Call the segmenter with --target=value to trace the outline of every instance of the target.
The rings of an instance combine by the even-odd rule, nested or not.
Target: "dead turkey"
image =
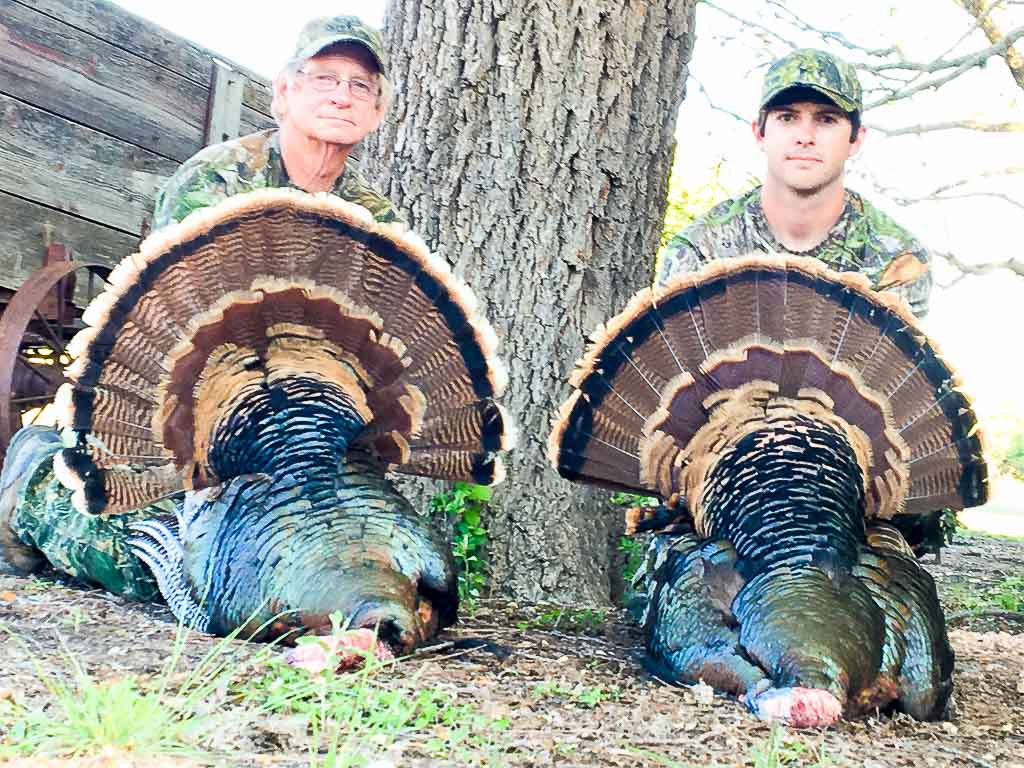
[[[575,390],[561,410],[549,440],[550,461],[568,479],[662,498],[655,525],[670,530],[656,536],[638,581],[650,664],[673,681],[704,682],[743,699],[756,714],[800,726],[818,725],[891,705],[924,720],[942,717],[952,689],[952,657],[934,584],[890,520],[896,513],[919,514],[980,504],[986,499],[986,469],[974,414],[955,377],[896,297],[874,292],[861,275],[832,272],[813,259],[754,256],[716,262],[698,275],[683,275],[659,290],[644,290],[592,337],[594,342],[570,379]]]
[[[71,384],[58,393],[59,422],[74,445],[57,454],[52,466],[81,514],[131,522],[109,533],[150,567],[167,602],[178,617],[216,635],[241,629],[259,639],[331,628],[331,614],[340,613],[354,627],[375,628],[394,651],[407,651],[456,618],[456,578],[447,540],[384,477],[390,471],[492,485],[503,478],[499,453],[511,445],[510,423],[496,400],[507,383],[493,334],[469,289],[413,235],[373,221],[365,210],[334,198],[277,189],[237,196],[156,234],[112,272],[107,290],[85,312],[86,328],[72,341]],[[184,496],[174,515],[138,514],[153,501]]]

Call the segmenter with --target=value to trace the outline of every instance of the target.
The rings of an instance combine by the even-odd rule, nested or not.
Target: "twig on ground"
[[[995,609],[989,609],[980,611],[962,611],[952,614],[947,617],[947,623],[966,619],[979,618],[1001,618],[1013,621],[1024,623],[1024,612]]]
[[[414,650],[412,656],[415,657],[437,652],[454,646],[454,641],[447,641],[435,645],[418,648]]]

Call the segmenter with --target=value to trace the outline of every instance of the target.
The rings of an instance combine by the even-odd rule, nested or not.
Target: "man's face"
[[[808,101],[801,101],[769,109],[763,135],[755,121],[753,129],[758,146],[766,154],[767,178],[799,194],[811,195],[841,181],[846,160],[858,152],[863,141],[864,129],[860,129],[855,141],[851,143],[851,123],[848,116],[836,106]]]
[[[385,109],[377,106],[378,83],[376,66],[368,52],[356,44],[308,59],[292,79],[279,78],[275,85],[284,102],[284,114],[282,122],[308,138],[329,143],[353,146],[379,127]],[[347,82],[341,82],[330,91],[317,90],[326,79],[330,74],[343,81],[357,80],[370,85],[373,89],[370,98],[362,100],[353,95],[353,90]]]

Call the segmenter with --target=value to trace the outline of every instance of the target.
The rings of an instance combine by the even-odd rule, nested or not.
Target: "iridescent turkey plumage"
[[[326,196],[310,196],[291,190],[270,190],[232,198],[155,234],[112,272],[106,291],[85,311],[87,326],[71,344],[70,383],[58,394],[59,421],[74,443],[55,458],[53,467],[83,514],[109,517],[130,514],[134,551],[153,570],[162,593],[179,618],[209,632],[265,638],[329,630],[340,613],[352,627],[373,627],[396,651],[407,651],[456,618],[457,592],[452,558],[444,534],[405,500],[386,476],[389,471],[486,484],[502,480],[500,452],[511,446],[511,427],[497,400],[507,379],[496,353],[496,338],[470,290],[410,232],[374,221],[363,208]],[[182,499],[175,514],[138,519],[136,511],[165,496]]]
[[[570,379],[575,390],[563,407],[549,439],[550,461],[567,479],[661,497],[664,505],[649,518],[672,532],[657,533],[636,583],[651,667],[671,681],[704,682],[742,698],[758,716],[810,727],[892,705],[923,719],[941,718],[950,695],[953,660],[933,582],[889,518],[981,504],[987,495],[986,470],[974,413],[953,374],[897,297],[873,292],[861,276],[836,273],[809,259],[753,256],[716,262],[704,271],[637,295],[625,310],[595,332],[594,342]]]

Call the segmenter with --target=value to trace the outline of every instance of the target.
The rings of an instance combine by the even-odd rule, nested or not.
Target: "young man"
[[[763,184],[738,197],[719,204],[672,237],[657,262],[655,286],[663,285],[678,273],[695,271],[711,260],[758,252],[815,257],[838,271],[859,271],[867,276],[875,289],[899,292],[919,319],[927,313],[933,280],[929,267],[929,253],[914,236],[854,191],[844,187],[844,163],[861,149],[866,131],[861,125],[862,91],[855,69],[830,53],[804,48],[774,61],[765,76],[757,119],[751,123],[755,140],[765,155],[766,170]],[[897,516],[892,521],[918,553],[937,550],[944,544],[943,512],[920,516]]]
[[[803,48],[774,62],[765,76],[758,118],[751,124],[755,140],[765,155],[766,171],[763,185],[718,205],[671,238],[658,261],[655,284],[662,285],[677,273],[697,270],[709,261],[757,251],[816,257],[835,270],[863,272],[877,290],[895,290],[904,297],[917,317],[926,315],[932,282],[927,251],[912,235],[854,191],[844,187],[844,163],[861,149],[866,130],[861,126],[862,90],[855,70],[841,59],[821,51]]]
[[[154,230],[184,218],[191,211],[213,205],[234,194],[263,188],[290,187],[310,192],[327,192],[368,208],[379,222],[401,221],[391,202],[370,186],[349,155],[361,140],[378,128],[390,103],[391,87],[387,80],[382,41],[377,31],[352,16],[313,19],[301,29],[295,52],[274,81],[272,111],[280,127],[205,148],[183,164],[166,184],[156,201],[153,226]]]

